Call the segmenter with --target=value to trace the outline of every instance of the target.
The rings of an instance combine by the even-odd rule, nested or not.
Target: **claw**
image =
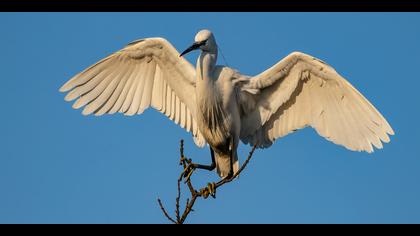
[[[188,170],[189,171],[185,173],[184,176],[185,180],[184,183],[187,183],[189,180],[195,169],[191,164],[188,168],[187,166]]]
[[[212,183],[208,183],[207,187],[204,188],[200,190],[200,193],[203,197],[205,199],[209,196],[213,196],[211,197],[216,198],[216,185],[213,181]]]
[[[216,185],[213,181],[212,183],[209,183],[208,186],[210,195],[214,198],[216,198]]]
[[[190,160],[189,163],[187,158],[187,160],[188,164],[181,173],[179,180],[180,179],[185,178],[185,179],[184,183],[188,182],[191,176],[196,168],[194,166],[191,162]]]

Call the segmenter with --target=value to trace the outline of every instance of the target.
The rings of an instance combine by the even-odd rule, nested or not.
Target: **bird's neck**
[[[216,67],[217,53],[211,53],[202,51],[200,55],[197,62],[196,70],[197,74],[196,85],[196,96],[198,108],[205,106],[214,106],[211,104],[215,104],[215,100],[218,100],[219,94],[217,88],[216,83],[215,83],[217,79],[214,72]]]
[[[216,66],[217,56],[217,51],[213,52],[210,52],[202,51],[198,59],[197,64],[197,69],[196,67],[197,72],[198,80],[202,80],[199,82],[213,82],[214,78],[213,73]]]

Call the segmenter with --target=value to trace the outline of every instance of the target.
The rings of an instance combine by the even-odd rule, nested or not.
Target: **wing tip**
[[[87,116],[93,113],[95,111],[93,110],[88,106],[87,106],[83,109],[82,114],[85,116]]]
[[[59,90],[57,91],[62,92],[66,92],[70,90],[71,89],[70,86],[67,86],[67,83],[63,85],[59,88]]]
[[[367,147],[363,148],[363,151],[367,152],[368,154],[372,154],[374,151],[374,147],[373,149],[372,143],[368,142],[368,143]]]
[[[74,90],[70,92],[64,97],[64,100],[68,102],[72,101],[80,96],[78,95],[74,92],[73,92]]]
[[[78,109],[84,106],[86,104],[82,104],[84,103],[80,100],[82,99],[78,99],[74,104],[73,102],[72,108],[74,109]]]

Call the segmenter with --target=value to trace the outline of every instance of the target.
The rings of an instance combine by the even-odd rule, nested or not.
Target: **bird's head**
[[[206,29],[205,29],[198,32],[195,37],[194,43],[188,48],[179,55],[182,56],[194,50],[200,49],[203,51],[214,53],[217,52],[217,44],[212,32]]]

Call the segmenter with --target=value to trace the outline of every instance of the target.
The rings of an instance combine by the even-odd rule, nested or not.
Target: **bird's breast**
[[[197,98],[197,122],[200,130],[202,134],[208,143],[213,147],[217,147],[225,144],[230,135],[231,131],[232,124],[232,120],[229,112],[224,105],[223,101],[223,97],[219,89],[215,86],[211,86],[211,91],[197,92],[196,96]]]

